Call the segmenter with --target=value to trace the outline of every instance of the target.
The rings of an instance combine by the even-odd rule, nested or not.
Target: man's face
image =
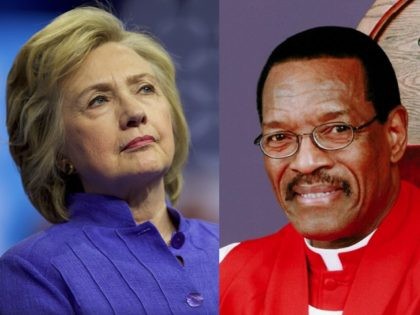
[[[395,166],[391,161],[393,139],[387,123],[383,125],[376,121],[356,134],[353,142],[345,148],[337,151],[328,151],[318,148],[307,135],[303,137],[298,152],[293,156],[281,159],[275,159],[264,156],[265,167],[277,198],[290,221],[300,234],[312,240],[315,246],[326,247],[336,247],[355,243],[374,230],[389,209],[398,188],[398,181],[394,175]],[[318,58],[307,60],[288,61],[274,66],[267,77],[263,93],[263,114],[262,131],[264,135],[278,130],[291,131],[298,134],[311,132],[315,126],[331,122],[343,122],[355,126],[360,126],[373,118],[376,114],[373,105],[365,98],[365,81],[363,67],[356,58]]]

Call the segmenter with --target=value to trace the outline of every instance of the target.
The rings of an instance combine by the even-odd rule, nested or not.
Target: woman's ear
[[[390,112],[386,124],[386,130],[390,147],[390,160],[392,163],[396,163],[403,157],[407,144],[407,139],[408,135],[407,131],[408,127],[408,114],[405,106],[399,105]]]
[[[65,157],[60,155],[61,156],[57,157],[56,164],[57,167],[60,172],[68,176],[73,174],[76,173],[75,167],[69,159]]]

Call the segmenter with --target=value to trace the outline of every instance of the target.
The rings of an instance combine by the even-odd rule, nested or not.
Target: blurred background
[[[8,148],[8,138],[5,123],[5,88],[7,75],[15,56],[23,44],[36,32],[42,28],[58,15],[68,10],[81,5],[105,5],[131,29],[146,31],[156,36],[173,57],[177,67],[177,82],[192,135],[189,161],[185,170],[185,187],[177,208],[187,216],[201,218],[218,222],[219,196],[218,98],[219,59],[218,50],[218,24],[219,12],[218,1],[186,0],[143,0],[87,1],[65,0],[57,1],[43,0],[0,1],[0,181],[0,255],[22,239],[49,225],[31,205],[23,190],[18,172],[10,156]]]

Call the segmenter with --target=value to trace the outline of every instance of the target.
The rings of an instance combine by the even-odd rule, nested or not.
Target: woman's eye
[[[155,91],[155,87],[153,85],[149,84],[145,84],[141,86],[140,85],[139,92],[139,93],[144,94],[153,94]]]
[[[90,106],[88,107],[93,107],[100,106],[107,102],[108,102],[108,98],[106,96],[100,95],[98,96],[97,96],[90,101],[88,105]]]

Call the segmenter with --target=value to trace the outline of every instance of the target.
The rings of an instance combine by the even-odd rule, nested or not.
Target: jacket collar
[[[86,193],[76,193],[70,195],[67,200],[67,206],[70,212],[70,221],[76,222],[86,225],[93,225],[114,228],[120,228],[135,227],[144,224],[150,224],[150,222],[146,222],[141,224],[136,223],[133,217],[130,209],[126,201],[112,196]],[[167,206],[168,213],[177,230],[183,231],[186,227],[185,218],[175,209]]]

